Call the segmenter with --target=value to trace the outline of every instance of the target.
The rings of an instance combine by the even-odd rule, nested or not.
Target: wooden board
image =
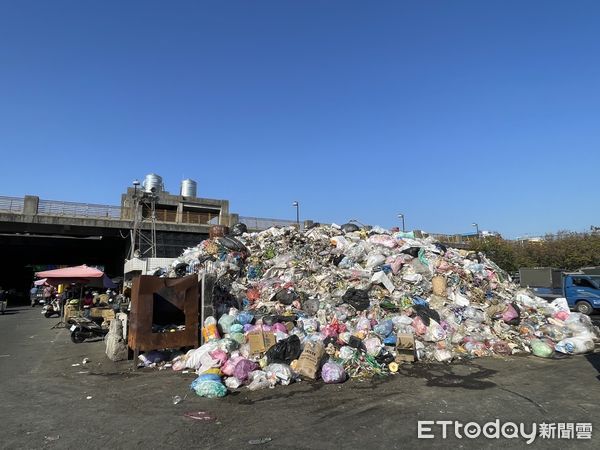
[[[139,276],[133,280],[128,346],[136,352],[170,348],[193,347],[198,347],[198,330],[199,296],[197,275],[191,275],[183,278],[173,279],[150,276]],[[159,333],[153,333],[152,329],[154,309],[154,303],[157,297],[170,303],[185,314],[185,330],[173,332]]]

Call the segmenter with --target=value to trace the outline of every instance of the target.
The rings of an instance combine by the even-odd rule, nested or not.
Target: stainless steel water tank
[[[197,194],[197,182],[191,179],[184,179],[181,183],[181,196],[185,197],[189,197],[196,198]]]
[[[155,188],[155,193],[158,193],[164,190],[164,187],[162,177],[156,174],[151,173],[151,174],[146,175],[143,183],[143,187],[146,192],[152,192],[152,188]]]

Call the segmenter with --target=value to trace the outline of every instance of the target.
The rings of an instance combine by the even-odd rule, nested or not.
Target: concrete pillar
[[[39,201],[39,197],[26,195],[24,198],[24,202],[23,213],[25,215],[37,215],[38,211]]]
[[[228,226],[231,227],[239,222],[239,214],[234,213],[230,213],[232,214],[229,214],[229,222]]]
[[[222,200],[221,203],[221,207],[219,217],[219,225],[223,225],[228,226],[229,222],[229,201],[227,200]]]
[[[182,223],[183,221],[183,201],[180,201],[177,206],[176,217],[176,223]]]

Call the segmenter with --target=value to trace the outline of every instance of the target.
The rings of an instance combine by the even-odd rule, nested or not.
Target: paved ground
[[[537,439],[530,447],[572,447],[597,448],[600,432],[600,353],[559,360],[546,360],[533,357],[491,358],[451,365],[418,365],[404,368],[398,376],[364,382],[352,381],[339,386],[303,382],[291,386],[255,392],[243,391],[222,399],[201,399],[191,393],[178,405],[171,404],[173,395],[185,396],[194,375],[152,370],[131,371],[131,363],[113,363],[104,357],[102,341],[71,344],[66,329],[51,329],[58,320],[43,318],[39,308],[11,308],[5,316],[0,316],[0,448],[7,448],[287,448],[401,448],[425,445],[442,448],[448,445],[471,448],[494,447],[527,447],[524,439],[458,439],[453,436],[446,440],[441,439],[441,427],[434,428],[435,439],[417,440],[417,420],[447,420],[484,423],[498,419],[500,423],[513,422],[537,423],[592,422],[592,441]],[[183,416],[189,411],[205,411],[217,420],[211,423],[196,421]],[[248,442],[265,438],[272,440],[256,445]],[[81,363],[85,356],[91,359],[90,364],[73,366]]]

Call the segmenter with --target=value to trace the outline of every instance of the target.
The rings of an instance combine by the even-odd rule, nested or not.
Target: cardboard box
[[[101,317],[106,320],[111,320],[115,318],[115,313],[113,309],[109,308],[99,308],[95,307],[90,309],[90,316],[94,318],[99,318]]]
[[[416,361],[415,344],[414,335],[410,334],[398,334],[397,339],[396,352],[397,350],[396,362],[412,362]]]
[[[73,305],[66,305],[64,309],[64,322],[67,323],[69,319],[75,317],[79,317],[81,314],[77,306]]]
[[[248,333],[247,337],[250,348],[250,354],[256,354],[263,353],[276,344],[276,339],[274,333],[270,332],[265,332],[261,330],[256,330]]]

